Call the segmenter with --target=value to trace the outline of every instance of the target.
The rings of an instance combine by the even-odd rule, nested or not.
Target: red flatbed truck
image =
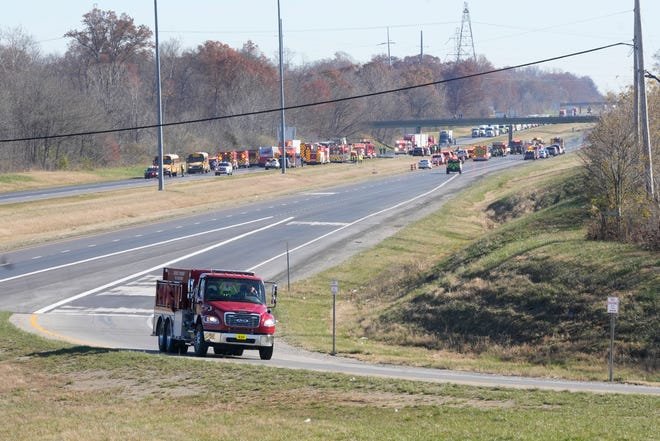
[[[212,346],[215,354],[241,356],[244,350],[258,350],[261,360],[270,360],[273,353],[276,320],[272,313],[277,301],[277,286],[275,282],[265,282],[252,272],[228,270],[163,268],[163,279],[157,281],[153,326],[153,335],[158,338],[158,347],[160,352],[177,353],[186,353],[189,347],[193,348],[195,355],[204,357]],[[267,303],[266,285],[271,285],[271,302]]]

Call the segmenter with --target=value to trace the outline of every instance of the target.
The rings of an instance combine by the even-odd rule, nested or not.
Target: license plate
[[[248,337],[244,334],[237,334],[236,337],[237,340],[246,340],[247,338]]]

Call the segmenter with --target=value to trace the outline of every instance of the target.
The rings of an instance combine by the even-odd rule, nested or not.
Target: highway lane
[[[61,197],[68,197],[91,193],[119,190],[141,187],[158,187],[158,179],[144,179],[136,176],[136,178],[113,181],[74,185],[4,193],[0,192],[0,204],[17,203],[39,200]],[[206,174],[187,174],[182,177],[165,177],[164,184],[166,188],[172,183],[188,180],[209,179],[221,179],[221,177],[215,177],[213,173]],[[458,137],[456,140],[456,147],[468,145],[480,142],[490,144],[490,139],[475,138],[467,137]],[[233,172],[237,174],[248,173],[257,173],[265,171],[262,167],[252,167],[248,169],[237,169]]]
[[[435,209],[451,194],[487,172],[523,163],[519,155],[479,163],[467,162],[464,175],[446,175],[443,168],[381,178],[358,184],[334,187],[314,192],[302,192],[286,197],[159,223],[17,251],[8,256],[14,264],[11,271],[0,272],[1,309],[20,312],[11,319],[26,329],[77,343],[140,350],[155,350],[155,338],[150,336],[154,283],[163,265],[200,266],[227,268],[254,269],[266,278],[286,281],[286,245],[289,249],[293,280],[314,273],[337,263],[348,255],[370,246],[412,220]],[[421,370],[393,366],[377,367],[332,357],[330,364],[323,355],[302,353],[278,340],[272,364],[287,367],[347,372],[359,375],[391,375],[437,381],[465,382],[471,384],[495,384],[522,387],[599,390],[639,393],[648,393],[638,388],[622,390],[573,382],[559,384],[532,379],[516,380],[449,371]],[[259,363],[258,355],[248,351],[241,361]],[[280,300],[287,301],[284,288]]]
[[[158,179],[144,179],[140,177],[112,181],[56,187],[15,192],[0,192],[0,204],[17,203],[63,197],[68,197],[86,194],[142,187],[158,187]],[[182,177],[166,177],[164,181],[165,189],[171,184],[177,182],[203,179],[222,179],[222,177],[217,177],[212,173],[206,174],[187,174]],[[252,167],[247,169],[241,168],[235,170],[234,174],[253,173],[257,173],[266,171],[261,167]],[[464,145],[475,142],[475,139],[468,137],[457,138],[457,146]]]
[[[245,269],[269,259],[285,250],[287,241],[292,249],[336,229],[338,234],[357,219],[401,203],[433,189],[445,179],[455,179],[457,175],[447,177],[438,170],[387,177],[356,185],[337,187],[323,192],[305,192],[271,201],[266,201],[173,220],[19,250],[4,254],[12,269],[3,272],[0,281],[4,294],[1,306],[17,312],[28,312],[44,305],[117,280],[116,274],[131,274],[186,256],[184,264]],[[276,229],[268,226],[287,218],[289,223]],[[351,226],[351,232],[362,227],[363,222]],[[25,296],[25,292],[38,292],[40,296]],[[211,245],[221,243],[220,247],[206,249]],[[201,250],[204,256],[190,255]],[[265,227],[271,230],[265,235]],[[417,200],[418,205],[426,202]]]

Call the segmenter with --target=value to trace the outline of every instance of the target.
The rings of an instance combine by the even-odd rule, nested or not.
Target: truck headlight
[[[204,315],[203,318],[204,323],[213,324],[220,324],[220,321],[218,317],[211,315]]]
[[[273,318],[269,318],[265,320],[264,321],[263,326],[266,327],[274,327],[275,325],[275,321]]]

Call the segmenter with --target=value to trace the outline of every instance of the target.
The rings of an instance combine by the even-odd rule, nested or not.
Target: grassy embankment
[[[83,441],[174,440],[262,439],[267,440],[350,440],[515,439],[552,441],[570,439],[645,440],[652,436],[658,423],[658,397],[646,396],[493,389],[310,372],[239,364],[229,361],[214,363],[190,357],[162,356],[68,345],[43,339],[17,330],[9,324],[7,313],[0,313],[0,410],[3,420],[0,430],[0,438],[14,441],[51,440]]]
[[[606,380],[609,319],[605,307],[607,296],[619,296],[623,307],[617,323],[615,378],[624,381],[660,381],[657,369],[657,319],[659,310],[660,256],[626,245],[585,240],[586,202],[581,192],[578,159],[570,154],[492,176],[462,192],[460,196],[433,215],[409,227],[375,247],[315,277],[293,285],[291,294],[282,294],[278,313],[285,338],[309,349],[324,352],[331,351],[331,297],[328,293],[331,279],[339,281],[337,349],[340,354],[373,361],[503,373],[598,380]]]

